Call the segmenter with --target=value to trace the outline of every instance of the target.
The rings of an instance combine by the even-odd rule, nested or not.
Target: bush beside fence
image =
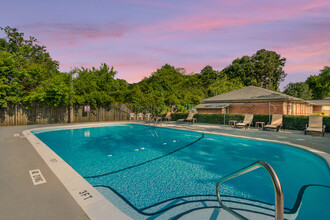
[[[228,126],[230,120],[235,120],[239,122],[244,120],[244,114],[195,114],[194,118],[197,118],[197,122],[201,123],[220,124],[224,124],[224,117],[225,119],[225,124],[227,124]],[[283,123],[285,127],[285,129],[298,130],[304,130],[306,126],[307,123],[308,125],[308,116],[292,115],[284,115],[283,118]],[[269,121],[269,115],[267,114],[254,114],[253,122],[253,126],[256,122],[265,122],[266,125]],[[183,119],[187,117],[189,113],[173,113],[171,116],[173,121],[175,121],[179,119]],[[323,124],[326,125],[326,132],[330,132],[330,117],[324,115],[323,120]]]

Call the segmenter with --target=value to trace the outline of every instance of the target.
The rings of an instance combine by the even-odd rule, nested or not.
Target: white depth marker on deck
[[[20,136],[19,133],[14,133],[14,137],[19,137]]]
[[[32,181],[34,185],[38,185],[41,184],[46,183],[46,181],[41,172],[39,169],[34,169],[36,170],[31,170],[29,171]]]

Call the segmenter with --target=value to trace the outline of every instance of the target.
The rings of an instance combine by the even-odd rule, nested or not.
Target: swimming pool
[[[46,131],[41,130],[33,132],[38,138],[53,150],[92,185],[123,212],[135,219],[158,218],[162,219],[177,218],[191,218],[193,214],[198,219],[206,213],[215,218],[219,216],[215,190],[215,185],[220,178],[258,160],[264,160],[272,166],[280,178],[284,194],[284,202],[286,218],[307,219],[327,219],[330,193],[329,187],[330,179],[328,165],[319,157],[306,151],[284,145],[267,142],[201,133],[133,124],[120,124],[122,125]],[[221,188],[221,193],[226,204],[246,215],[262,215],[261,219],[273,216],[274,193],[271,181],[264,170],[257,170],[224,183]]]

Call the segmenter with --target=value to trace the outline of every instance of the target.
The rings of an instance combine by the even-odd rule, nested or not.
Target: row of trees
[[[26,104],[34,102],[54,106],[76,104],[90,104],[94,106],[105,105],[113,103],[123,103],[145,105],[156,105],[163,109],[175,103],[178,110],[184,110],[186,103],[198,103],[203,99],[215,95],[224,93],[250,85],[258,86],[273,90],[278,90],[280,82],[284,80],[286,74],[283,70],[286,60],[275,52],[262,49],[252,56],[244,56],[233,61],[231,65],[221,70],[215,70],[210,66],[206,66],[198,73],[187,74],[184,69],[175,67],[167,64],[139,82],[131,84],[122,79],[116,79],[117,70],[103,63],[99,68],[77,68],[68,73],[58,71],[59,63],[51,58],[44,46],[40,46],[35,38],[31,37],[26,40],[23,33],[14,28],[6,27],[1,29],[7,36],[0,40],[0,107],[7,107],[8,105],[21,103]],[[319,87],[319,81],[324,78],[323,73],[318,76],[311,76],[309,87],[314,88],[315,94],[323,89]],[[327,66],[325,70],[329,72]]]

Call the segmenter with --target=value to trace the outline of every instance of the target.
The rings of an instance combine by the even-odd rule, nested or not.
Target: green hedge
[[[301,116],[289,115],[285,115],[283,119],[283,123],[284,123],[286,129],[297,130],[304,130],[306,128],[306,124],[308,124],[308,116]]]
[[[326,130],[325,128],[326,132],[330,132],[330,116],[326,116],[328,117],[323,117],[323,122],[326,126]]]
[[[235,120],[239,122],[243,121],[244,117],[244,114],[225,114],[227,115],[221,114],[197,114],[193,117],[197,118],[197,122],[202,123],[219,124],[223,124],[224,122],[224,116],[225,118],[225,124],[229,125],[229,120]],[[292,115],[284,115],[283,119],[283,123],[285,127],[285,129],[296,130],[304,130],[306,126],[307,123],[308,125],[308,116]],[[269,121],[269,115],[267,114],[254,114],[253,122],[253,126],[256,122],[265,122],[266,125]],[[172,115],[171,113],[172,120],[175,121],[179,119],[183,119],[187,117],[189,113],[173,113]],[[324,117],[323,118],[323,122],[326,126],[326,132],[330,132],[330,117],[326,116]]]

